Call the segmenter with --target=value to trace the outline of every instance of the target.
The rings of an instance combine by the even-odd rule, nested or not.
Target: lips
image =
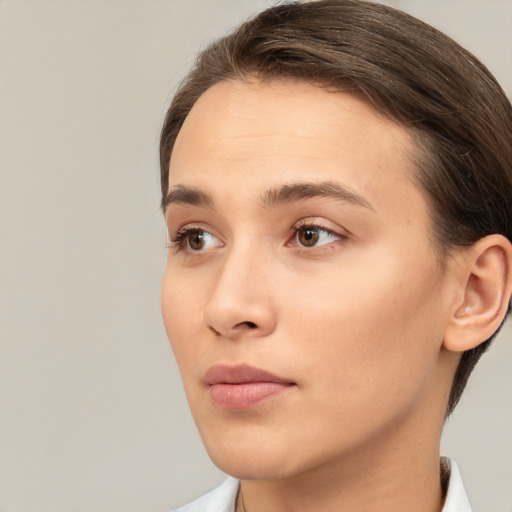
[[[218,364],[210,368],[205,375],[204,381],[209,387],[209,394],[214,404],[223,409],[247,409],[252,408],[269,399],[277,397],[290,390],[295,384],[288,380],[275,375],[267,371],[246,365],[230,366]]]

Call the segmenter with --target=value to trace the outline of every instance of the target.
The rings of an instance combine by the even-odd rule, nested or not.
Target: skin
[[[196,196],[172,195],[165,213],[171,244],[162,287],[162,310],[166,329],[179,366],[191,410],[210,457],[222,470],[241,479],[246,511],[394,511],[398,510],[439,511],[442,507],[438,449],[447,397],[459,355],[444,348],[443,342],[461,282],[454,257],[443,268],[432,245],[429,207],[423,193],[414,183],[412,157],[414,146],[405,130],[353,95],[329,92],[306,83],[283,81],[259,83],[230,81],[214,85],[199,98],[179,133],[170,162],[170,192],[182,186],[202,193]],[[284,393],[245,410],[224,410],[213,403],[203,376],[216,363],[231,365],[246,363],[281,376],[294,384]],[[350,193],[345,199],[319,196],[270,202],[269,192],[294,184],[334,183]],[[305,224],[319,237],[315,245],[305,246]],[[197,245],[197,230],[201,230],[205,241]],[[180,229],[185,237],[174,242]]]

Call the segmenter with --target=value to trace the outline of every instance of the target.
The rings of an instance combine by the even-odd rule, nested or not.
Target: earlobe
[[[499,327],[505,316],[512,291],[512,246],[509,240],[500,235],[490,235],[481,239],[469,248],[464,250],[464,257],[456,259],[454,271],[458,273],[461,289],[457,301],[454,305],[445,334],[444,343],[445,348],[454,352],[462,352],[473,348],[490,338]]]

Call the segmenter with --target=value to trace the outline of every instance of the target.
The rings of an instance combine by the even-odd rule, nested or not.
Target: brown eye
[[[299,246],[303,248],[315,248],[332,244],[338,242],[340,242],[347,238],[345,235],[332,231],[320,225],[310,224],[312,225],[300,225],[293,228],[295,232],[291,245],[295,246]]]
[[[307,247],[311,247],[316,245],[320,237],[319,229],[311,226],[311,227],[306,226],[297,231],[297,239],[300,245]]]
[[[170,242],[169,247],[174,247],[177,252],[202,252],[219,247],[222,247],[222,243],[219,239],[209,232],[203,229],[185,226],[184,228],[180,229],[174,238]]]
[[[195,230],[188,233],[187,237],[187,243],[190,249],[198,251],[204,248],[205,244],[205,232],[201,230]]]

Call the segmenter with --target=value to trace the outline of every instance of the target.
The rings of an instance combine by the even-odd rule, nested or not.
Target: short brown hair
[[[199,54],[196,64],[179,88],[168,111],[162,130],[160,150],[162,197],[167,193],[170,156],[177,136],[186,117],[200,95],[215,83],[231,79],[245,80],[254,77],[260,80],[286,78],[305,81],[335,90],[355,93],[367,99],[375,108],[408,128],[417,145],[416,179],[430,201],[434,241],[440,255],[446,255],[451,248],[470,245],[486,235],[499,233],[512,240],[512,106],[498,83],[482,63],[450,38],[426,24],[396,9],[363,0],[321,0],[313,2],[282,4],[264,11],[228,35],[214,42]],[[463,354],[455,375],[449,399],[447,414],[452,412],[476,363],[490,344],[492,338]]]

